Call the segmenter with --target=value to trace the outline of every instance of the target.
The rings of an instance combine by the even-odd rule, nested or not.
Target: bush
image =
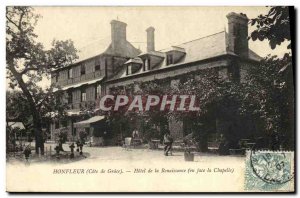
[[[145,130],[144,134],[144,138],[145,140],[150,141],[152,139],[160,139],[159,132],[159,131],[153,128],[148,128],[150,129]]]
[[[62,130],[61,128],[58,134],[59,141],[62,143],[65,143],[67,140],[68,134],[68,130],[66,128],[62,128]]]

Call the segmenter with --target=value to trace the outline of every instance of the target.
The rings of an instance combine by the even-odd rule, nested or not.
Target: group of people
[[[171,135],[170,136],[170,132],[168,129],[164,135],[163,140],[163,144],[165,145],[164,148],[164,155],[167,156],[168,156],[171,151],[173,142],[173,139]],[[135,128],[132,133],[132,138],[134,139],[138,139],[139,137],[139,133],[137,129]]]

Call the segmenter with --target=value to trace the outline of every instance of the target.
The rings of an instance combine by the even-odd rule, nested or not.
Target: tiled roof
[[[106,39],[99,40],[92,43],[87,44],[85,47],[79,49],[78,52],[79,59],[75,62],[79,62],[87,59],[101,54],[108,50],[109,46],[110,46],[111,40],[110,38],[104,38]]]
[[[111,43],[111,39],[109,38],[110,39],[105,39],[98,41],[92,42],[94,43],[89,44],[85,47],[80,49],[79,50],[78,54],[79,58],[76,62],[77,63],[85,60],[102,54],[117,55],[125,57],[134,57],[138,55],[141,51],[135,48],[130,42],[126,41],[125,45],[123,48],[119,48],[121,49],[121,53],[120,51],[119,54],[115,54],[112,49]]]
[[[186,55],[184,57],[179,63],[173,65],[179,65],[185,64],[191,62],[202,60],[208,58],[214,57],[220,55],[226,54],[226,48],[225,31],[201,38],[188,42],[175,46],[185,50]],[[116,79],[126,77],[126,69],[125,67],[112,79]],[[157,52],[158,53],[166,55],[165,53],[173,49],[174,51],[173,47],[165,49],[164,49]],[[156,69],[159,69],[167,67],[171,67],[172,65],[167,66],[164,60]],[[149,71],[142,71],[142,67],[140,70],[133,74],[135,74],[136,75],[140,73],[144,73]]]
[[[150,54],[163,57],[165,52],[176,49],[186,53],[185,58],[182,63],[193,62],[193,61],[202,60],[208,58],[213,57],[227,53],[226,48],[226,32],[222,31],[208,36],[197,39],[184,43],[165,49],[159,51],[149,52],[142,52],[139,56],[145,55],[146,54]],[[111,47],[111,38],[106,38],[89,44],[85,47],[80,49],[78,53],[79,59],[75,62],[79,62],[98,55],[103,54],[109,54],[113,55],[114,54]],[[136,52],[133,52],[133,48],[135,49],[130,42],[126,42],[126,47],[122,51],[122,55],[126,57],[132,57],[136,56]],[[250,48],[249,53],[249,58],[253,60],[260,60],[261,58],[254,52]]]
[[[154,69],[160,69],[189,63],[215,57],[222,55],[230,54],[234,55],[234,53],[227,51],[226,40],[227,32],[223,31],[211,35],[194,40],[187,42],[165,49],[153,53],[158,53],[162,56],[166,57],[166,52],[176,49],[181,49],[179,50],[186,53],[182,60],[175,64],[166,65],[166,61],[161,62],[161,64]],[[249,49],[249,59],[259,61],[261,58],[256,53]],[[116,79],[126,77],[126,68],[124,67],[119,73],[115,75],[113,79]],[[137,75],[141,73],[145,73],[150,71],[142,71],[142,68],[133,75]],[[138,56],[140,56],[149,53],[148,51],[147,53],[143,53]]]
[[[152,51],[148,52],[143,52],[137,56],[141,57],[145,55],[151,55],[161,57],[165,57],[165,54],[163,52],[155,51]]]
[[[226,54],[226,38],[225,31],[223,31],[218,33],[204,37],[194,40],[175,46],[176,47],[182,48],[184,49],[186,54],[184,59],[180,62],[181,64],[202,60],[221,55]],[[167,51],[169,50],[168,48]]]
[[[124,64],[134,63],[143,64],[143,62],[141,58],[137,57],[130,59],[126,62]]]

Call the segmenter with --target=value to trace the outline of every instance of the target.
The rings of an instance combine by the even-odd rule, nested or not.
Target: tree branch
[[[18,27],[16,28],[20,30],[20,27],[6,15],[6,19],[15,26]]]

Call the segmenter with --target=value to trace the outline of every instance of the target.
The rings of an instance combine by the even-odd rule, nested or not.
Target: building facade
[[[248,18],[242,14],[230,13],[227,15],[228,23],[228,31],[224,31],[220,32],[162,50],[155,50],[155,30],[152,26],[146,30],[147,42],[146,52],[142,52],[131,44],[126,39],[126,24],[122,22],[113,20],[111,23],[111,41],[107,48],[94,56],[82,59],[72,65],[53,71],[52,76],[52,83],[58,84],[64,93],[63,102],[68,103],[69,109],[67,112],[70,118],[65,121],[58,120],[51,123],[51,135],[54,139],[56,133],[63,127],[67,128],[70,140],[76,136],[81,124],[76,124],[81,121],[77,116],[84,111],[95,111],[99,105],[98,102],[100,97],[110,93],[111,89],[121,86],[128,86],[138,82],[149,82],[159,79],[169,79],[164,86],[173,86],[178,80],[180,76],[203,70],[210,68],[215,68],[219,75],[225,78],[231,78],[241,82],[248,67],[260,60],[260,57],[249,48],[248,41]],[[176,138],[180,139],[187,134],[184,121],[168,120],[168,127],[172,135]],[[92,137],[96,130],[104,130],[106,134],[108,129],[94,128],[92,124],[83,126]],[[142,122],[138,122],[133,124],[128,130],[132,130],[132,128],[141,128]],[[218,120],[214,120],[217,130]],[[102,132],[98,132],[101,136],[105,136]],[[142,136],[144,129],[140,129]]]
[[[51,83],[57,85],[60,89],[56,91],[63,91],[63,97],[59,99],[63,102],[68,104],[67,114],[69,118],[65,120],[54,120],[50,127],[51,135],[51,139],[55,139],[57,135],[56,134],[63,128],[68,131],[68,139],[72,139],[73,137],[78,135],[76,126],[74,128],[74,123],[79,122],[82,116],[78,116],[86,111],[90,111],[96,108],[97,101],[102,95],[106,93],[105,87],[102,86],[103,81],[112,77],[122,66],[127,60],[140,54],[140,50],[137,49],[126,40],[126,24],[122,22],[113,20],[111,23],[111,41],[108,45],[101,49],[97,49],[93,52],[82,58],[79,53],[79,60],[73,64],[53,71],[51,75]],[[89,131],[87,132],[90,134],[93,132]]]

